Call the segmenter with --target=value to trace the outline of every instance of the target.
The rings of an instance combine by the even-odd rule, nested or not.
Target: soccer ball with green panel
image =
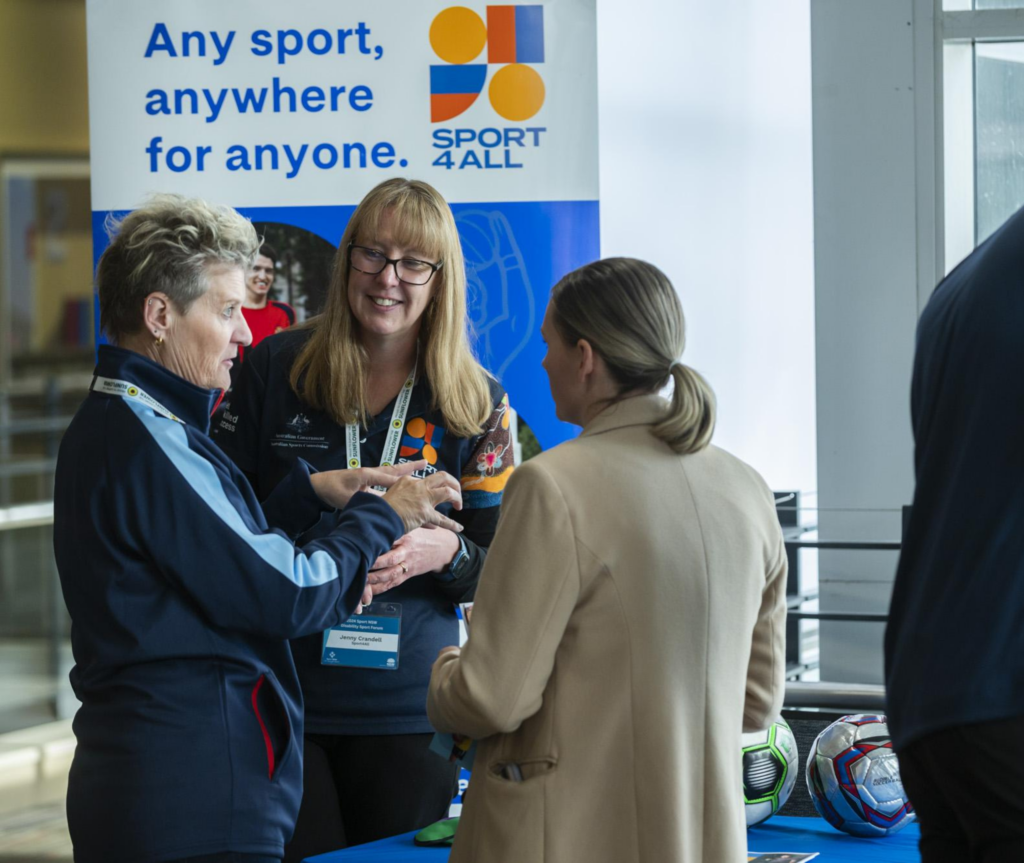
[[[753,826],[761,823],[779,811],[788,799],[795,784],[798,765],[798,754],[796,742],[788,723],[780,717],[767,730],[743,734],[742,739],[742,772],[747,826]]]

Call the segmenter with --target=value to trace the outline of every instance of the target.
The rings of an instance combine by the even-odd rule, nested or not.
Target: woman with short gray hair
[[[102,256],[97,268],[96,280],[100,297],[102,330],[115,345],[139,332],[143,325],[144,299],[154,292],[166,293],[182,315],[186,315],[196,300],[206,294],[213,268],[248,271],[258,251],[260,240],[252,224],[231,208],[214,206],[201,199],[191,199],[176,195],[159,195],[151,198],[145,207],[132,212],[120,220],[108,216],[107,231],[114,240]]]
[[[63,437],[56,471],[54,549],[64,595],[72,619],[73,687],[82,704],[73,724],[78,743],[69,780],[67,811],[76,860],[80,863],[130,861],[279,861],[294,826],[301,790],[302,701],[287,639],[341,624],[372,596],[366,580],[368,565],[405,533],[428,523],[459,529],[433,508],[444,501],[460,505],[458,485],[444,473],[419,482],[405,476],[424,462],[396,468],[317,472],[302,461],[262,506],[242,474],[207,436],[212,408],[229,381],[230,361],[251,336],[240,311],[245,296],[244,275],[260,244],[252,225],[232,209],[165,194],[108,226],[113,238],[97,269],[102,325],[113,344],[100,347],[92,389]],[[290,540],[330,512],[344,508],[333,532],[299,551]],[[390,487],[384,496],[364,493],[372,486]]]

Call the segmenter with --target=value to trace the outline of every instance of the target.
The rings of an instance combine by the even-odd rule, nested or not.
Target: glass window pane
[[[976,45],[975,58],[976,242],[981,243],[1024,203],[1024,43],[992,43]]]
[[[1024,0],[975,0],[974,4],[974,8],[979,10],[986,9],[1017,8],[1024,7]],[[951,8],[948,4],[949,0],[947,0],[947,9]]]
[[[62,432],[87,391],[94,362],[93,256],[88,165],[84,160],[9,160],[0,161],[0,199],[5,205],[0,215],[0,507],[52,499],[53,466]]]
[[[94,362],[93,258],[88,163],[84,160],[2,158],[0,162],[0,510],[6,516],[0,532],[0,733],[71,716],[78,705],[69,688],[69,620],[61,595],[53,557],[52,528],[24,512],[52,499],[54,466],[62,434],[87,391]]]
[[[975,210],[975,130],[974,45],[967,43],[945,43],[943,50],[943,139],[945,270],[947,274],[974,250],[976,237]]]
[[[63,602],[52,552],[52,525],[0,530],[0,734],[73,715],[77,703],[70,689],[68,674],[72,663],[70,649],[70,620]]]

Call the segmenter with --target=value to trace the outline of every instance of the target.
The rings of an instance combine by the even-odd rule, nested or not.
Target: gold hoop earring
[[[156,346],[159,347],[163,345],[165,340],[162,336],[157,335],[154,332]]]

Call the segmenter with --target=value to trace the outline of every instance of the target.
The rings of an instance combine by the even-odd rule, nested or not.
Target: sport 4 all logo
[[[488,98],[495,112],[508,121],[520,122],[533,118],[545,103],[545,85],[541,76],[530,64],[541,64],[545,60],[543,6],[539,5],[486,6],[486,23],[474,10],[461,6],[446,8],[434,18],[429,31],[430,43],[436,55],[446,63],[430,66],[431,121],[435,123],[447,121],[464,113],[475,101],[484,88],[489,66],[501,64],[488,85]],[[473,63],[487,47],[486,63]]]

